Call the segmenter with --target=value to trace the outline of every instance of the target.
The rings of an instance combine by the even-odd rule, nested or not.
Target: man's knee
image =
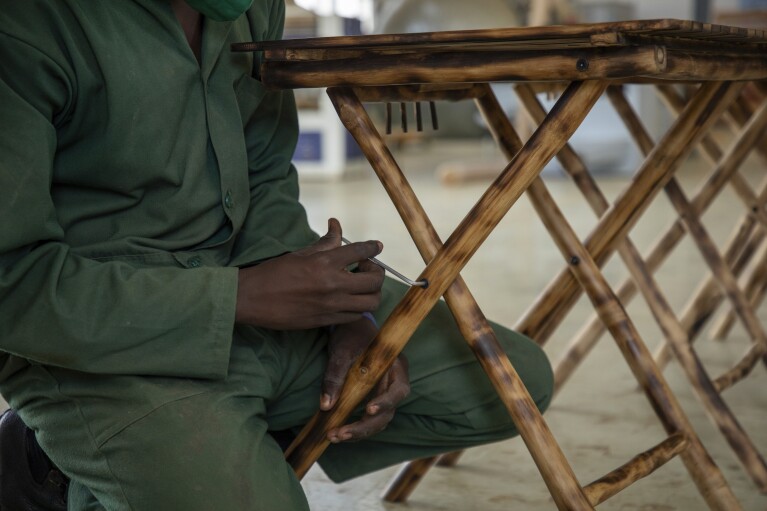
[[[517,333],[505,329],[498,334],[499,341],[504,349],[521,381],[538,409],[542,413],[547,409],[553,396],[554,381],[552,368],[548,358],[542,348],[529,339]],[[497,394],[494,399],[470,410],[467,414],[475,428],[493,435],[499,438],[507,438],[517,435],[518,431],[505,404]]]
[[[309,509],[304,494],[291,468],[286,464],[281,448],[266,432],[265,420],[243,413],[242,405],[224,397],[204,394],[167,404],[112,438],[101,449],[110,461],[114,477],[131,508],[138,510],[173,509],[198,510],[220,509],[237,510],[294,510]]]

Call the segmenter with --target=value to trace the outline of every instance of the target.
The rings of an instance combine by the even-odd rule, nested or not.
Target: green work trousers
[[[133,376],[107,376],[82,373],[34,364],[3,383],[1,391],[37,435],[40,444],[71,479],[69,509],[135,510],[234,511],[240,510],[289,511],[309,509],[300,484],[269,431],[299,430],[318,409],[321,383],[327,359],[325,329],[280,332],[238,325],[234,330],[228,377],[219,381]],[[444,302],[439,302],[406,346],[412,385],[411,393],[401,404],[388,428],[366,441],[331,445],[319,461],[322,468],[335,482],[349,479],[396,463],[511,437],[518,433],[500,400],[461,336]],[[546,409],[552,394],[552,372],[544,352],[531,340],[497,325],[492,326],[540,410]],[[404,293],[404,287],[388,279],[377,319],[382,322]],[[164,342],[159,333],[156,342]]]

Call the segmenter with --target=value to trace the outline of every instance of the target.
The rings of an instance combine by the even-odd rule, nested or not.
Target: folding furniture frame
[[[745,83],[767,79],[767,39],[764,32],[675,20],[646,20],[589,25],[329,38],[235,44],[234,51],[258,51],[260,77],[269,88],[326,87],[340,118],[364,152],[403,220],[426,265],[418,280],[427,279],[429,287],[412,287],[381,327],[378,336],[350,370],[340,400],[331,412],[318,412],[287,451],[286,457],[301,478],[327,446],[326,431],[343,424],[393,362],[419,324],[440,297],[444,297],[462,333],[503,401],[559,509],[591,509],[679,455],[700,493],[712,509],[731,510],[741,508],[726,481],[700,441],[617,295],[599,270],[616,250],[627,263],[638,288],[655,303],[654,311],[665,328],[673,353],[696,363],[684,331],[657,290],[651,269],[626,236],[661,189],[666,189],[689,229],[703,208],[703,198],[690,203],[677,185],[673,175],[694,147],[729,108],[734,108]],[[523,192],[527,194],[567,264],[519,321],[515,329],[544,344],[584,291],[605,328],[609,330],[669,436],[614,471],[588,485],[581,485],[459,273]],[[404,175],[363,106],[363,102],[435,102],[474,99],[497,142],[511,161],[445,242],[440,239]],[[567,143],[596,101],[606,92],[621,107],[624,119],[635,120],[619,90],[620,83],[696,84],[695,92],[661,140],[640,142],[648,154],[629,187],[610,205]],[[600,218],[595,229],[583,241],[579,239],[538,175],[545,165],[558,154]],[[490,82],[511,82],[539,126],[524,144],[496,100]],[[764,333],[742,293],[736,295],[732,266],[707,246],[707,254],[718,278],[725,278],[736,310],[752,327],[755,350],[763,356]],[[421,474],[412,467],[428,467],[434,459],[417,461],[388,491],[389,500],[404,500]],[[542,82],[562,84],[563,90],[555,106],[547,113],[537,104],[532,88]],[[706,242],[705,232],[697,232],[695,241]],[[415,114],[419,128],[422,123],[419,106]],[[642,134],[638,122],[634,134]]]

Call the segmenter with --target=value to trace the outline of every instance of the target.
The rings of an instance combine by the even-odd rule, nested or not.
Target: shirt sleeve
[[[34,362],[93,373],[132,374],[202,378],[224,378],[227,372],[234,317],[238,270],[231,268],[142,267],[118,261],[99,262],[76,255],[65,241],[65,234],[57,219],[55,200],[51,192],[57,147],[57,124],[67,122],[67,113],[76,91],[76,77],[67,67],[66,60],[0,30],[0,350]]]
[[[250,200],[249,210],[235,246],[231,263],[235,265],[251,264],[266,255],[296,250],[315,242],[319,237],[309,226],[305,210],[299,201],[299,192],[297,172],[291,160],[294,153],[298,136],[298,120],[294,96],[291,90],[267,90],[257,79],[246,77],[255,95],[259,96],[258,105],[245,123],[245,136],[248,153]],[[262,19],[263,11],[252,9],[250,22],[252,27],[265,24],[268,28],[262,33],[252,29],[254,40],[262,35],[264,40],[278,40],[282,38],[285,15],[285,1],[275,0],[267,15],[268,19]]]

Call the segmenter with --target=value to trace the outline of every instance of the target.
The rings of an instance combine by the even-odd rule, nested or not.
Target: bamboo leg
[[[583,287],[591,302],[610,331],[664,426],[668,434],[683,433],[688,444],[681,454],[682,459],[702,495],[712,509],[732,510],[741,508],[720,471],[703,446],[668,386],[628,316],[588,251],[581,243],[548,192],[542,181],[538,178],[527,190],[535,208],[566,260],[570,262],[570,269]]]
[[[616,201],[602,218],[585,243],[597,264],[604,264],[617,243],[633,226],[651,200],[670,178],[671,173],[678,167],[698,140],[708,129],[741,89],[739,84],[711,82],[703,85],[685,110],[645,161],[635,177],[633,186]],[[580,296],[580,289],[566,268],[554,279],[517,324],[515,329],[527,335],[541,343],[545,342]]]
[[[448,453],[441,456],[438,460],[437,465],[443,467],[452,467],[456,465],[463,453],[463,451],[455,451],[457,452]]]
[[[415,460],[406,464],[390,483],[383,496],[386,501],[399,503],[406,502],[409,497],[430,468],[436,464],[438,457],[435,456],[426,458]]]
[[[409,497],[420,482],[427,471],[434,466],[449,468],[455,466],[462,455],[465,451],[456,451],[436,457],[417,460],[407,463],[389,484],[383,495],[383,499],[389,502],[405,502]]]
[[[411,288],[391,314],[366,352],[355,363],[350,371],[335,409],[330,412],[316,414],[285,454],[301,478],[327,446],[326,431],[343,424],[357,404],[367,395],[394,360],[426,314],[457,277],[464,265],[545,165],[569,138],[604,90],[606,84],[599,82],[578,82],[571,85],[563,95],[547,121],[516,156],[433,258],[419,278],[430,280],[429,288]],[[591,508],[561,452],[551,436],[542,418],[525,414],[525,410],[537,411],[519,378],[491,379],[498,389],[511,395],[510,412],[559,509],[587,509]],[[356,125],[360,117],[354,99],[349,97],[349,90],[339,89],[336,97],[339,116],[346,125]],[[513,368],[505,355],[499,358],[488,352],[485,359],[487,367],[515,376]],[[372,161],[374,167],[380,164],[377,158]]]

